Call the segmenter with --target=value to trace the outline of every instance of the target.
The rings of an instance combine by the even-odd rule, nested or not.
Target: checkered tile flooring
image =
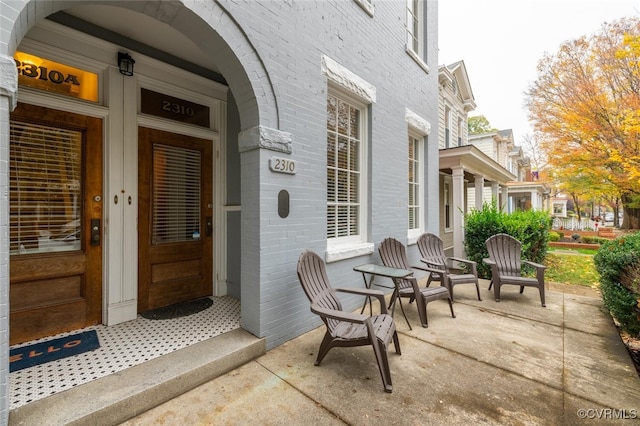
[[[100,325],[14,346],[22,346],[88,330],[96,330],[99,338],[100,348],[93,351],[35,366],[10,373],[10,410],[65,390],[142,363],[152,359],[235,329],[240,327],[240,300],[225,296],[213,298],[213,305],[205,310],[189,316],[167,320],[148,320],[139,316],[136,320],[108,327]]]

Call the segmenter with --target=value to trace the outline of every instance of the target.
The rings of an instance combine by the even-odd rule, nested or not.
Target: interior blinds
[[[82,185],[81,181],[82,165],[82,133],[78,131],[22,122],[11,122],[10,129],[10,251],[12,255],[55,250],[80,250],[81,228]]]
[[[153,145],[153,181],[152,244],[171,242],[179,242],[200,239],[201,157],[201,152],[184,148],[157,144]]]

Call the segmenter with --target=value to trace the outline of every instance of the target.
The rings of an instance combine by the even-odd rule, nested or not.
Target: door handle
[[[99,246],[101,241],[101,220],[99,219],[91,219],[91,236],[90,245],[93,246]]]
[[[211,216],[207,216],[206,219],[206,235],[207,237],[211,237],[213,232],[212,219],[212,217]]]

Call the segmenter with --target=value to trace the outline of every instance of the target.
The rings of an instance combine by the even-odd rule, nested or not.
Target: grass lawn
[[[545,259],[544,264],[548,267],[545,272],[545,280],[557,283],[577,285],[595,288],[599,288],[599,275],[595,268],[593,260],[594,250],[566,250],[549,250]]]

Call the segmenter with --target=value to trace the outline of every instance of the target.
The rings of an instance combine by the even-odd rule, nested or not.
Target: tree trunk
[[[620,229],[640,229],[640,208],[634,207],[627,207],[632,204],[631,202],[632,198],[630,194],[623,194],[622,197],[624,216],[623,222]]]
[[[576,194],[572,193],[571,194],[574,204],[575,209],[578,217],[578,221],[582,219],[581,210],[579,206],[578,198]]]

